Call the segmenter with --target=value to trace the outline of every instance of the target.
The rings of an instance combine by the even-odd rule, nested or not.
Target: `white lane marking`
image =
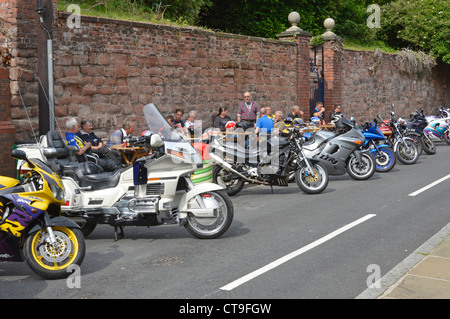
[[[376,214],[369,214],[351,223],[346,225],[327,235],[297,250],[274,261],[269,264],[250,273],[220,288],[221,290],[225,290],[229,291],[259,276],[270,270],[275,268],[288,261],[318,246],[333,238],[342,233],[366,221],[371,218],[376,216]]]
[[[450,178],[450,174],[438,180],[414,192],[407,195],[413,197],[427,190],[432,187],[433,187],[438,184]]]

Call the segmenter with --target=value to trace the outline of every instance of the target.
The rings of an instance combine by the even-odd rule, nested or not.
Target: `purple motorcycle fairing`
[[[20,238],[23,234],[23,231],[33,224],[35,221],[44,211],[31,206],[29,205],[34,202],[17,194],[9,194],[2,196],[12,201],[16,206],[2,224],[9,224],[10,229],[7,231],[0,231],[0,261],[23,261],[20,252]],[[19,236],[13,234],[12,229],[20,234]]]
[[[0,261],[6,261],[19,262],[23,261],[20,251],[20,238],[16,237],[4,232],[0,232]]]

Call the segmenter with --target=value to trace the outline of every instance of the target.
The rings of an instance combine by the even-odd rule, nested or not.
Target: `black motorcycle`
[[[400,126],[405,129],[404,135],[413,139],[415,142],[419,150],[420,155],[423,149],[427,154],[432,155],[436,153],[436,148],[434,143],[427,134],[424,133],[424,129],[428,126],[428,122],[424,114],[422,108],[418,111],[410,113],[410,118],[405,124]]]
[[[241,145],[232,139],[227,141],[222,138],[215,138],[210,145],[210,155],[216,165],[213,174],[214,182],[224,187],[227,193],[232,196],[240,192],[246,183],[265,185],[272,187],[273,192],[273,186],[288,186],[289,173],[294,171],[296,183],[301,190],[308,194],[318,194],[327,188],[329,178],[327,170],[317,160],[306,157],[302,148],[303,138],[299,126],[287,131],[286,136],[281,137],[277,134],[259,134],[259,141],[255,135],[247,141],[249,145]]]

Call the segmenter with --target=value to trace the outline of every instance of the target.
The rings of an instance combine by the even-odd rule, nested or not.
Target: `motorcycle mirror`
[[[150,143],[151,147],[158,148],[164,145],[164,144],[160,136],[161,135],[155,134],[154,133],[151,137]]]
[[[34,168],[35,167],[33,163],[29,161],[27,157],[25,152],[21,150],[15,149],[13,151],[12,149],[11,155],[13,158],[25,161],[27,162],[30,168]]]
[[[21,160],[25,160],[27,159],[26,154],[24,151],[16,149],[12,150],[11,156],[14,158]]]

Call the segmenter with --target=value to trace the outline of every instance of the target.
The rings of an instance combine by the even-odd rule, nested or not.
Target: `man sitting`
[[[79,130],[78,122],[75,118],[71,118],[66,121],[66,127],[65,140],[67,145],[75,146],[77,149],[77,160],[80,162],[84,162],[87,160],[86,155],[92,155],[91,142],[84,142],[77,134]],[[119,168],[113,160],[109,159],[97,158],[97,164],[102,167],[106,171],[113,171]]]
[[[96,154],[101,158],[110,158],[116,162],[116,164],[120,164],[122,160],[122,157],[119,151],[112,149],[104,144],[100,138],[93,132],[93,124],[91,120],[85,119],[81,121],[81,128],[77,134],[85,143],[90,141],[91,145],[91,151]]]

